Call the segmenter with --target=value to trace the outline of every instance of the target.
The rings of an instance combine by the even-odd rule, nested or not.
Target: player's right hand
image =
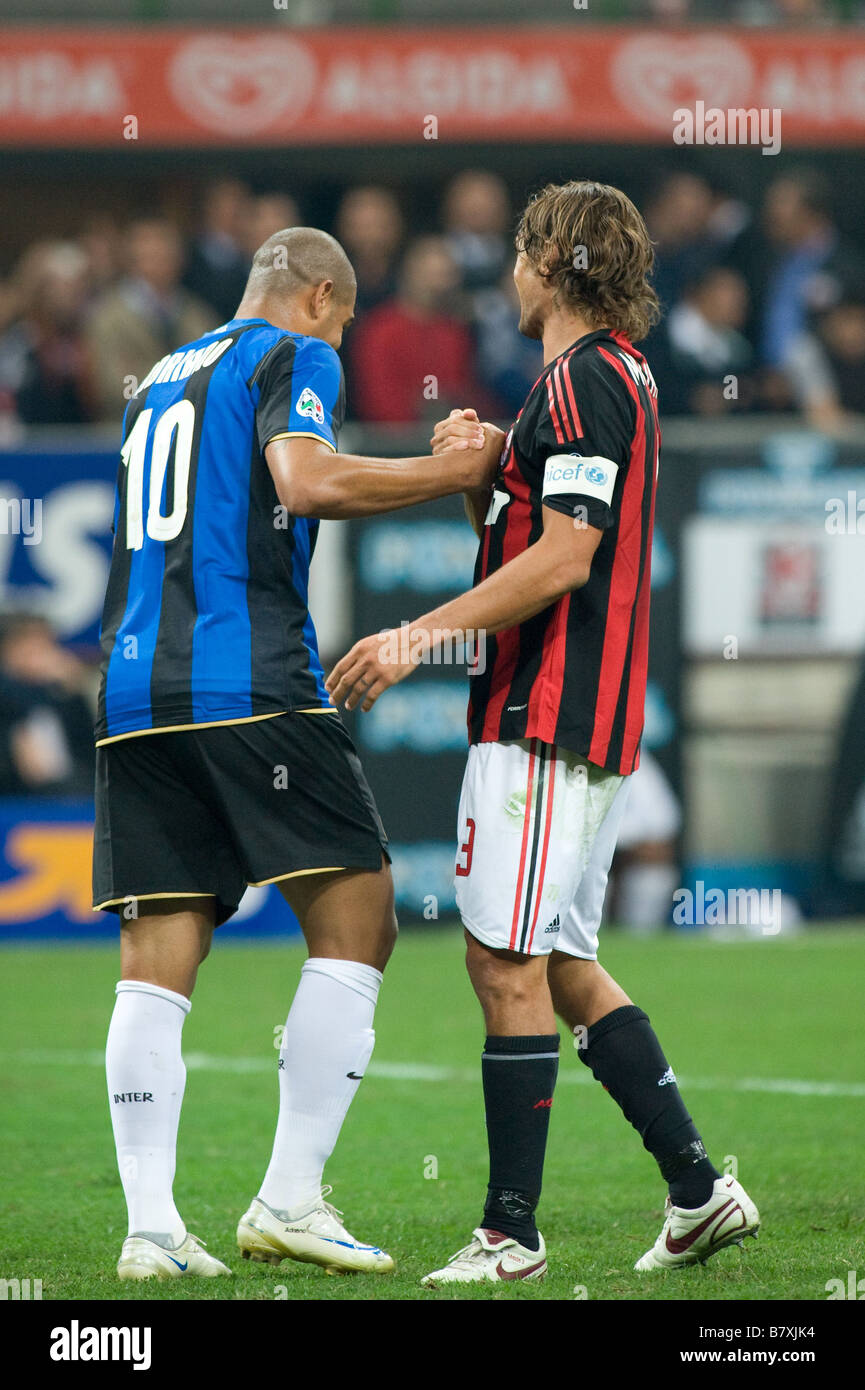
[[[431,442],[433,454],[437,455],[455,449],[465,449],[470,451],[470,461],[477,464],[476,475],[471,489],[483,491],[490,487],[498,467],[506,434],[490,422],[480,422],[476,412],[471,408],[462,410],[452,410],[448,418],[439,422],[435,427]]]
[[[478,415],[474,409],[453,409],[445,420],[440,421],[435,425],[433,435],[430,441],[433,454],[436,455],[453,449],[482,448],[485,442],[484,426],[479,422]]]

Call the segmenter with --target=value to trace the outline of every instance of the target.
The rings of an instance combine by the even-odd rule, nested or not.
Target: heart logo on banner
[[[308,104],[315,88],[317,69],[315,58],[305,46],[289,38],[240,38],[217,37],[192,39],[179,48],[170,66],[169,83],[176,101],[196,123],[225,134],[250,135],[272,125],[287,113],[296,121]]]
[[[612,76],[616,95],[623,106],[648,125],[669,127],[674,111],[679,108],[692,108],[698,99],[708,107],[728,108],[749,104],[748,98],[753,93],[753,65],[747,49],[735,40],[717,36],[661,37],[648,39],[642,34],[621,43],[613,59]]]

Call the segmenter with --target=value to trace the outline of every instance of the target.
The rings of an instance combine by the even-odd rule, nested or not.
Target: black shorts
[[[131,737],[97,748],[93,882],[95,907],[119,912],[130,899],[206,894],[215,898],[217,926],[235,912],[247,885],[261,886],[305,871],[338,868],[379,871],[388,841],[354,746],[338,714],[287,713],[260,721]]]

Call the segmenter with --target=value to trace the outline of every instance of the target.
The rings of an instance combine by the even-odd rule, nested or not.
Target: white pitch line
[[[746,1077],[737,1079],[684,1076],[678,1079],[681,1089],[791,1095],[813,1097],[865,1098],[865,1083]],[[366,1074],[376,1079],[410,1082],[480,1083],[480,1066],[473,1068],[451,1068],[422,1063],[374,1061],[368,1065]],[[241,1057],[221,1056],[200,1052],[183,1054],[187,1070],[210,1071],[237,1074],[269,1074],[275,1070],[275,1051],[273,1057]],[[83,1067],[103,1067],[105,1059],[102,1051],[29,1050],[0,1054],[13,1063]],[[558,1084],[591,1084],[595,1080],[587,1068],[576,1071],[565,1070],[559,1073]]]

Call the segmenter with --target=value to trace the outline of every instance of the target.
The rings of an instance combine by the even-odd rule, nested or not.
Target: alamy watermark
[[[694,892],[687,888],[677,888],[673,894],[673,923],[678,926],[709,925],[739,925],[760,926],[765,935],[774,935],[781,931],[783,894],[780,889],[732,888],[725,891],[719,888],[707,888],[703,880],[697,880]]]
[[[827,1281],[824,1286],[829,1301],[836,1300],[846,1300],[865,1301],[865,1278],[858,1278],[858,1270],[848,1269],[846,1278],[846,1282],[840,1278],[833,1278]]]
[[[21,536],[25,545],[35,545],[40,543],[42,538],[42,498],[35,499],[13,496],[0,498],[0,534]]]
[[[129,1362],[134,1370],[149,1370],[151,1362],[152,1328],[132,1326],[82,1326],[76,1318],[67,1326],[61,1325],[52,1329],[49,1356],[54,1361],[90,1361]]]
[[[42,1300],[42,1279],[18,1278],[0,1278],[0,1301],[32,1301]]]
[[[845,498],[835,497],[827,499],[825,503],[826,516],[824,526],[828,534],[865,535],[865,496],[860,497],[855,490],[847,490]]]
[[[762,155],[777,155],[781,148],[782,112],[780,108],[740,108],[724,109],[706,106],[703,101],[696,101],[694,108],[678,108],[673,113],[673,141],[678,145],[760,145]]]
[[[429,631],[413,628],[410,622],[404,620],[398,629],[384,629],[378,634],[382,641],[377,654],[382,665],[432,664],[449,666],[465,663],[469,675],[482,674],[486,669],[486,634],[484,630],[442,628]]]

